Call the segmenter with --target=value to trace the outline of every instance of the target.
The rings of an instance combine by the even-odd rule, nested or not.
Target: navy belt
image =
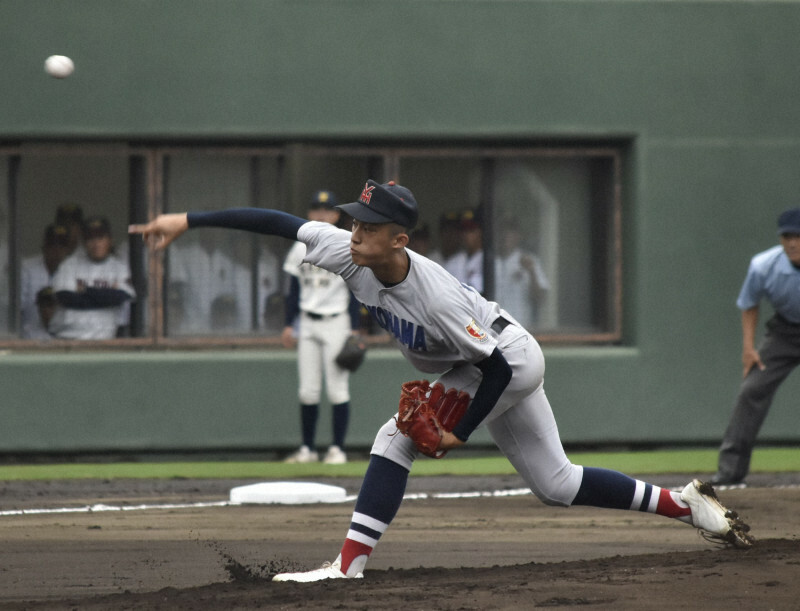
[[[493,322],[490,328],[494,332],[499,335],[506,327],[512,324],[511,322],[504,318],[505,317],[500,316]]]

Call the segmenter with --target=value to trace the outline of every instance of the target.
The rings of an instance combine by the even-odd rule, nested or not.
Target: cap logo
[[[359,198],[359,201],[364,204],[369,205],[371,200],[372,192],[376,186],[371,186],[368,184],[366,184]]]

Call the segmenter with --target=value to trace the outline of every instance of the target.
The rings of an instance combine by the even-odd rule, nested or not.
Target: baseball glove
[[[357,336],[351,335],[346,341],[338,355],[336,356],[335,361],[338,366],[351,372],[355,372],[362,364],[365,358],[366,348],[365,342]]]
[[[402,385],[398,414],[395,419],[398,431],[412,440],[419,451],[428,456],[441,459],[447,452],[438,450],[444,431],[451,432],[466,410],[470,400],[469,394],[452,388],[446,391],[441,383],[437,383],[431,388],[427,380],[416,380]]]

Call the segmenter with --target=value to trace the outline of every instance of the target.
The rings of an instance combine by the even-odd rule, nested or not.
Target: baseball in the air
[[[69,57],[61,55],[52,55],[45,60],[45,71],[53,77],[61,79],[66,78],[74,72],[74,63]]]

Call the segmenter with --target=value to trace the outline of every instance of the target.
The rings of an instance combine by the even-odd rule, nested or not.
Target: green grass
[[[154,462],[72,463],[22,465],[0,465],[0,481],[23,480],[153,478],[169,479],[174,478],[199,479],[211,478],[276,479],[289,480],[299,478],[328,477],[361,477],[366,469],[366,461],[355,461],[344,465],[330,466],[321,464],[289,465],[278,462],[240,461],[199,461],[195,462]],[[688,474],[707,473],[716,471],[717,449],[671,450],[623,452],[570,452],[570,459],[577,464],[615,469],[630,474],[684,473]],[[502,475],[515,473],[508,461],[501,457],[459,458],[454,454],[443,460],[418,460],[414,467],[413,476],[452,475]],[[763,448],[753,453],[752,472],[800,471],[800,448]]]

